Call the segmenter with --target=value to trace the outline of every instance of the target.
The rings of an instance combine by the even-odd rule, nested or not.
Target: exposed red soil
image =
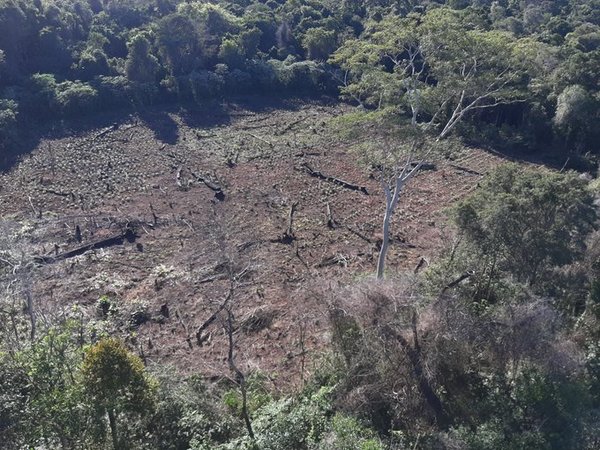
[[[374,272],[384,203],[379,184],[357,160],[356,154],[334,137],[327,122],[348,107],[316,104],[258,111],[239,105],[227,105],[220,124],[203,126],[202,118],[158,111],[125,120],[115,129],[102,128],[58,139],[43,140],[33,152],[7,174],[0,176],[0,216],[17,243],[29,255],[60,253],[120,232],[130,222],[139,234],[135,242],[94,250],[73,258],[37,266],[31,276],[39,316],[47,319],[76,315],[71,306],[80,305],[81,315],[101,332],[120,333],[150,361],[173,364],[183,371],[215,375],[227,373],[225,341],[218,321],[209,327],[210,338],[200,346],[194,332],[212,313],[227,293],[228,280],[219,279],[219,264],[229,257],[239,270],[250,270],[236,297],[236,317],[241,324],[250,317],[263,317],[264,321],[238,333],[238,361],[244,366],[265,371],[278,386],[297,378],[302,360],[301,327],[306,330],[307,361],[326,345],[329,340],[325,294],[329,283],[368,276]],[[388,259],[389,273],[413,270],[422,257],[430,261],[451,236],[444,210],[475,188],[483,175],[503,160],[479,149],[466,149],[452,159],[436,158],[436,170],[422,171],[408,184],[393,221],[393,240]],[[307,163],[315,170],[368,188],[369,196],[313,177],[302,168]],[[97,315],[97,300],[104,295],[113,301],[117,311],[109,321]],[[133,329],[128,323],[131,312],[147,310],[153,318]],[[293,241],[284,243],[290,206],[295,205]],[[226,200],[216,200],[214,191],[196,179],[198,175],[222,187]],[[327,204],[338,226],[334,229],[328,227]],[[161,305],[168,305],[169,318],[160,316]],[[81,230],[82,243],[76,240],[76,226]]]

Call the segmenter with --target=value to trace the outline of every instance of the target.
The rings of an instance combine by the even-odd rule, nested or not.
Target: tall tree
[[[142,83],[151,83],[155,82],[157,72],[160,66],[156,57],[152,55],[150,42],[146,33],[137,33],[131,38],[127,44],[128,52],[125,68],[127,78],[131,81]]]
[[[345,42],[330,59],[345,71],[342,93],[368,106],[381,107],[391,105],[410,115],[413,124],[438,130],[438,140],[447,137],[460,122],[474,112],[521,100],[525,85],[526,68],[520,58],[518,42],[508,33],[473,29],[463,22],[456,11],[440,8],[421,16],[401,17],[391,15],[378,22],[370,22],[362,37]]]
[[[127,350],[123,343],[115,339],[103,339],[88,349],[82,366],[83,383],[85,390],[101,414],[100,419],[104,420],[103,416],[108,417],[113,446],[115,450],[123,448],[125,444],[119,431],[119,417],[129,413],[141,414],[148,413],[153,404],[153,384],[146,374],[141,359]]]
[[[330,59],[344,70],[342,93],[365,105],[378,108],[391,107],[408,114],[413,128],[411,150],[397,160],[405,163],[396,163],[392,183],[383,182],[386,206],[383,223],[383,242],[378,261],[377,276],[382,279],[389,242],[390,221],[405,185],[421,166],[423,159],[413,160],[419,154],[429,154],[430,150],[421,148],[420,131],[434,131],[438,141],[444,139],[469,115],[478,111],[521,100],[519,96],[526,70],[517,57],[519,48],[508,33],[488,32],[468,28],[467,24],[461,22],[459,13],[441,7],[422,16],[402,17],[391,15],[378,22],[371,22],[362,36],[344,43]],[[382,149],[385,155],[390,149]]]
[[[162,19],[158,22],[156,32],[158,48],[162,59],[166,62],[171,74],[176,76],[186,74],[190,72],[199,65],[200,59],[200,43],[197,25],[190,18],[178,13],[174,13]]]

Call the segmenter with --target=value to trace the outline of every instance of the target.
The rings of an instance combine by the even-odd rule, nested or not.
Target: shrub
[[[0,146],[7,143],[16,137],[16,130],[15,128],[17,124],[18,106],[17,102],[10,100],[0,100]]]
[[[189,80],[194,100],[198,103],[202,103],[203,100],[216,97],[220,94],[224,85],[224,78],[215,73],[210,71],[203,70],[201,71],[194,71],[189,76]]]
[[[58,93],[58,86],[54,75],[50,74],[34,74],[29,79],[26,85],[27,89],[27,97],[25,101],[24,107],[27,112],[38,118],[45,118],[49,117],[56,112],[58,105],[57,95]]]
[[[101,108],[106,109],[113,107],[121,107],[130,105],[132,101],[132,87],[126,78],[122,76],[100,76],[95,79],[93,84],[98,93],[98,103]]]
[[[331,422],[329,429],[318,443],[310,446],[311,450],[383,450],[384,446],[378,438],[373,430],[365,427],[358,422],[355,418],[340,414],[336,414]]]
[[[56,95],[57,102],[63,114],[67,116],[74,116],[82,114],[88,114],[93,112],[97,109],[98,103],[98,92],[91,85],[77,81],[74,82],[66,81],[57,85],[58,94]]]

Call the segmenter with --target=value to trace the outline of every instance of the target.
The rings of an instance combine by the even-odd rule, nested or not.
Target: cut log
[[[197,174],[192,171],[190,171],[193,177],[204,184],[215,193],[215,198],[220,201],[225,201],[225,195],[220,185],[208,179]]]
[[[338,224],[335,220],[333,216],[329,202],[326,204],[327,218],[327,225],[330,229],[334,229],[338,228]]]
[[[316,178],[336,184],[348,189],[361,192],[366,195],[369,195],[367,188],[363,186],[356,185],[334,177],[324,174],[319,171],[313,170],[306,162],[303,166],[309,175]]]

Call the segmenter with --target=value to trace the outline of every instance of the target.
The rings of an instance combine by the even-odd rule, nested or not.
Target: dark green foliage
[[[155,83],[156,79],[156,75],[160,67],[157,58],[151,54],[151,45],[146,34],[138,33],[133,36],[127,44],[128,50],[128,55],[125,67],[125,72],[128,79],[133,82],[138,83]]]
[[[187,101],[222,95],[281,91],[296,95],[344,92],[346,97],[374,108],[395,105],[401,113],[440,125],[450,118],[462,89],[466,89],[463,107],[483,93],[475,108],[460,116],[460,124],[445,131],[464,135],[473,141],[506,149],[548,149],[570,153],[597,152],[598,132],[592,124],[598,119],[600,36],[596,0],[579,0],[543,3],[466,0],[399,2],[389,0],[362,2],[346,1],[339,4],[318,0],[184,2],[180,0],[145,0],[69,2],[50,1],[37,4],[20,0],[4,0],[0,5],[0,87],[26,91],[21,99],[0,91],[0,97],[18,102],[17,125],[32,119],[93,113],[101,109],[176,100]],[[37,111],[35,94],[29,96],[28,83],[36,73],[51,74],[65,92],[57,91],[53,105],[44,100]],[[98,77],[124,77],[128,79],[127,95],[113,97],[99,85]],[[463,62],[477,60],[477,71],[460,72]],[[411,54],[417,71],[403,81],[399,75],[406,74]],[[495,77],[500,77],[488,95],[483,87]],[[333,54],[332,62],[344,68],[321,65]],[[219,73],[218,64],[226,64],[229,71]]]
[[[561,174],[536,170],[522,169],[515,165],[506,165],[497,170],[483,182],[481,187],[473,196],[457,205],[455,219],[460,231],[469,244],[473,245],[477,256],[472,269],[485,285],[508,274],[520,282],[525,282],[538,287],[550,281],[554,274],[554,269],[571,263],[581,257],[585,249],[584,240],[592,229],[596,216],[592,203],[592,197],[586,189],[586,182],[572,174]]]
[[[66,116],[72,116],[90,113],[94,111],[97,107],[98,99],[98,94],[95,88],[87,84],[78,81],[74,82],[67,81],[57,85],[56,101],[61,112]]]
[[[193,97],[196,102],[201,103],[206,99],[216,97],[221,93],[224,83],[223,77],[216,73],[209,71],[195,71],[189,74],[189,80]]]
[[[188,73],[202,65],[202,58],[198,32],[197,28],[190,18],[180,14],[173,14],[159,21],[156,29],[158,47],[161,55],[172,75],[180,75]]]
[[[0,355],[0,435],[8,442],[13,442],[18,446],[23,445],[30,417],[28,415],[27,401],[28,397],[28,384],[27,375],[25,371],[11,360],[8,355]],[[3,448],[1,443],[0,448]]]
[[[15,101],[7,100],[0,100],[0,149],[13,141],[16,137],[15,129],[17,124],[18,110],[18,105]]]

